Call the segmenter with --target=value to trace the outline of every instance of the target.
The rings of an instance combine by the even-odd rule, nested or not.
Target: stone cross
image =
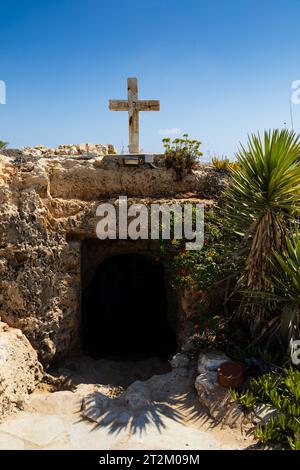
[[[113,111],[128,111],[129,117],[129,153],[140,153],[139,144],[139,111],[160,111],[160,102],[156,100],[138,100],[138,86],[136,78],[127,78],[128,100],[109,100],[109,109]]]

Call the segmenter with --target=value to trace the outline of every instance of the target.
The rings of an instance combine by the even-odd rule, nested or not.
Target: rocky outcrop
[[[21,331],[17,329],[11,329],[6,324],[1,322],[0,325],[0,418],[13,410],[22,408],[24,401],[29,393],[33,392],[38,382],[40,382],[43,376],[42,367],[38,361],[37,354]]]
[[[199,399],[201,405],[205,407],[210,417],[217,423],[221,423],[233,427],[237,427],[241,425],[244,419],[244,414],[238,404],[233,401],[228,389],[219,385],[217,378],[217,371],[220,365],[230,360],[224,353],[215,351],[204,353],[200,353],[198,361],[198,374],[195,381],[195,386]]]
[[[120,396],[113,398],[107,396],[102,392],[97,391],[83,398],[81,411],[83,417],[100,425],[109,425],[116,428],[128,425],[133,429],[142,421],[146,426],[148,419],[154,419],[159,422],[161,414],[180,420],[181,418],[180,407],[184,407],[188,408],[188,396],[191,389],[193,373],[185,368],[177,368],[168,373],[160,375],[155,375],[145,381],[137,381],[132,383]]]
[[[178,353],[174,355],[170,361],[170,366],[171,364],[172,369],[181,368],[187,368],[189,365],[189,361],[190,363],[188,356],[182,353]]]
[[[4,154],[10,156],[15,156],[15,155],[27,157],[30,156],[35,157],[39,157],[70,156],[102,156],[116,153],[114,146],[109,144],[105,145],[89,143],[82,143],[84,144],[70,145],[60,145],[55,148],[50,148],[43,145],[39,145],[34,147],[25,147],[21,150],[7,149],[3,151]]]
[[[94,146],[86,155],[82,146],[61,146],[53,152],[42,147],[20,151],[6,151],[6,155],[0,156],[0,317],[12,327],[21,329],[39,355],[39,358],[46,367],[56,357],[67,353],[78,341],[80,325],[80,315],[82,240],[96,238],[96,207],[103,201],[117,204],[118,195],[127,195],[128,203],[141,202],[148,204],[155,202],[173,203],[187,200],[211,205],[227,181],[209,165],[201,165],[181,182],[176,182],[173,170],[166,170],[162,163],[155,168],[144,167],[132,168],[120,166],[117,157],[109,154],[114,150],[108,146]]]

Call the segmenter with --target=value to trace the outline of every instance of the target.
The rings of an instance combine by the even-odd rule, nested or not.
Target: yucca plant
[[[261,302],[253,302],[253,293],[258,292],[270,292],[273,288],[271,280],[274,270],[272,260],[274,256],[274,249],[280,252],[284,244],[290,217],[300,214],[300,138],[293,131],[283,130],[265,131],[263,138],[259,135],[251,135],[248,140],[248,149],[242,146],[237,154],[238,169],[233,169],[230,188],[227,194],[227,200],[230,219],[234,224],[237,232],[241,233],[247,243],[247,251],[245,265],[238,282],[238,288],[249,293],[242,299],[237,312],[248,320],[252,337],[256,336],[262,329],[266,321],[272,314],[272,306],[269,301]]]
[[[288,352],[291,353],[292,341],[300,338],[300,250],[300,236],[298,226],[292,235],[285,238],[285,246],[282,252],[275,251],[275,263],[274,261],[275,273],[273,279],[273,285],[278,296],[278,300],[284,305],[280,321],[280,330],[283,341],[288,345]]]
[[[0,140],[0,150],[3,149],[5,149],[8,144],[9,143]]]

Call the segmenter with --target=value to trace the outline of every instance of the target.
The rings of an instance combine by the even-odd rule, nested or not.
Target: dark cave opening
[[[84,352],[96,359],[104,357],[109,358],[125,359],[129,357],[138,359],[156,356],[166,358],[176,351],[177,346],[175,327],[169,317],[168,295],[166,291],[164,267],[150,256],[134,253],[114,255],[106,259],[99,264],[90,282],[85,287],[82,293],[82,336]]]

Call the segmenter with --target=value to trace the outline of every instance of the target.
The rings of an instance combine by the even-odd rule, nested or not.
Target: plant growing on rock
[[[233,258],[232,254],[239,245],[239,238],[233,231],[231,226],[224,217],[224,213],[220,207],[216,207],[205,210],[204,224],[205,238],[202,250],[190,251],[185,250],[185,245],[184,240],[160,240],[159,245],[159,254],[162,261],[170,274],[171,282],[173,287],[182,289],[191,288],[193,292],[193,299],[199,310],[203,308],[208,300],[207,292],[215,285],[236,273],[237,265],[239,261],[238,257]]]
[[[177,138],[172,141],[168,138],[163,139],[163,143],[165,150],[165,155],[164,153],[166,167],[168,169],[172,168],[176,174],[176,180],[178,181],[182,180],[184,176],[192,171],[199,159],[199,157],[203,155],[200,150],[201,142],[197,140],[193,140],[189,139],[188,134],[184,134],[182,138]]]
[[[6,148],[8,144],[9,143],[0,140],[0,151],[2,148],[2,150]]]
[[[239,305],[238,313],[249,322],[252,337],[256,336],[266,324],[266,320],[273,316],[273,305],[270,301],[262,302],[252,302],[251,298],[255,292],[274,292],[271,280],[274,270],[274,250],[281,252],[284,244],[288,226],[292,216],[298,216],[300,211],[300,145],[299,136],[287,130],[264,132],[263,138],[259,135],[253,135],[249,137],[247,149],[242,146],[237,155],[238,170],[233,170],[227,198],[229,219],[234,226],[237,232],[243,235],[247,245],[247,254],[244,269],[239,279],[238,288],[247,292]]]
[[[217,171],[226,172],[230,172],[233,170],[238,170],[239,166],[238,162],[231,161],[227,158],[223,158],[213,157],[212,160],[212,164]]]

